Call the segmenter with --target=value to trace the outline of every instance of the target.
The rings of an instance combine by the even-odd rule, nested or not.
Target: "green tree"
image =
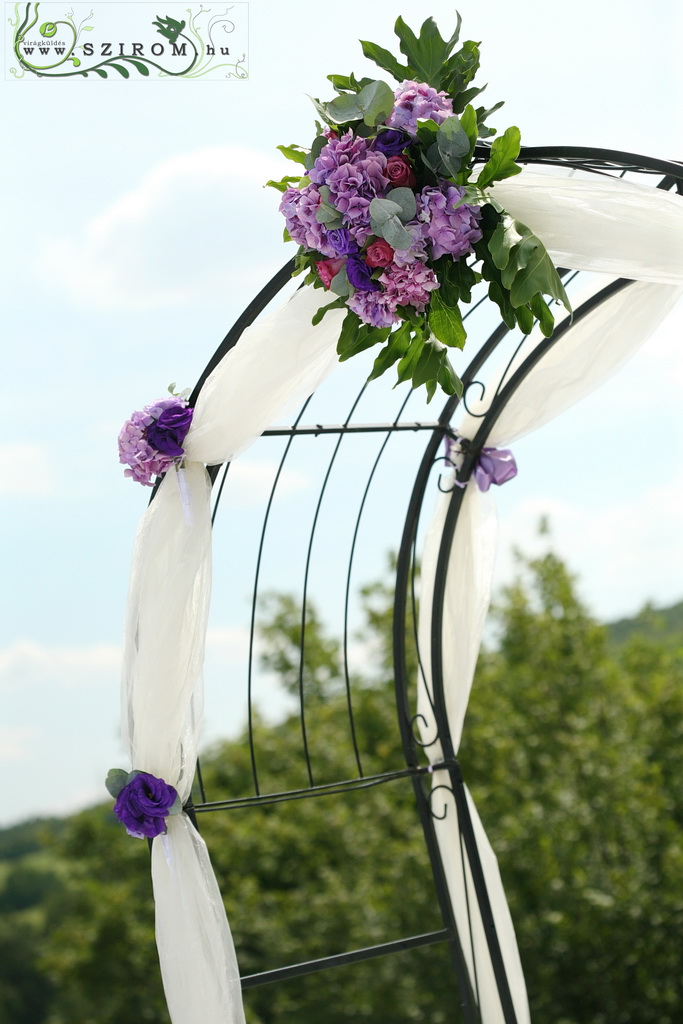
[[[681,1019],[683,809],[679,785],[683,756],[683,651],[653,633],[614,648],[577,599],[571,575],[556,557],[551,555],[521,564],[520,579],[503,594],[497,612],[499,642],[480,659],[461,751],[462,766],[501,865],[526,971],[534,1024],[672,1024]],[[367,790],[200,816],[226,904],[243,974],[441,927],[427,857],[409,780],[399,779]],[[30,1024],[168,1024],[156,963],[147,849],[118,827],[108,805],[71,818],[52,853],[63,867],[61,889],[48,895],[43,908],[43,963],[51,984],[49,1009]],[[419,950],[246,992],[249,1024],[331,1024],[460,1020],[453,976],[444,946]],[[278,673],[291,694],[306,693],[306,731],[315,783],[332,783],[357,774],[340,645],[313,610],[307,620],[304,666],[299,670],[301,611],[289,597],[271,597],[262,631],[265,666]],[[366,776],[401,767],[391,667],[391,589],[379,582],[365,590],[367,671],[350,679],[356,738]],[[276,725],[255,722],[256,765],[261,792],[276,793],[309,785],[297,710]],[[217,746],[202,759],[208,799],[226,799],[253,793],[252,759],[246,736]]]

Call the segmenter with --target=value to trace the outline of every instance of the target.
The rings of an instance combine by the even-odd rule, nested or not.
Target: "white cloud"
[[[46,447],[34,443],[22,442],[0,443],[0,497],[43,497],[53,494],[56,484],[55,466]]]
[[[105,683],[109,685],[112,678],[119,670],[121,655],[119,648],[103,644],[86,647],[42,645],[27,639],[20,639],[0,651],[0,690],[11,690],[45,682],[56,683],[65,687]]]
[[[39,267],[52,288],[64,287],[75,304],[102,311],[141,310],[172,306],[222,295],[229,287],[233,292],[252,283],[242,279],[246,267],[251,276],[259,254],[257,242],[259,223],[270,224],[278,201],[271,189],[263,190],[264,181],[283,173],[279,155],[271,158],[252,148],[223,145],[174,156],[150,171],[134,189],[115,200],[76,233],[45,239],[39,257]],[[261,282],[266,276],[261,262]]]

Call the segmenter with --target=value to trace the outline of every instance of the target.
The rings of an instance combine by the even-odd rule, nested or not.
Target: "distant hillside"
[[[635,617],[621,619],[607,625],[609,639],[612,645],[620,646],[629,640],[633,635],[639,635],[657,639],[673,645],[683,644],[683,600],[674,605],[664,608],[658,608],[648,605]]]

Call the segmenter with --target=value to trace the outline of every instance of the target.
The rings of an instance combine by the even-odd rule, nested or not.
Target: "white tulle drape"
[[[232,460],[278,417],[312,393],[336,365],[336,344],[345,312],[333,309],[315,329],[309,321],[320,304],[320,293],[304,287],[279,310],[250,327],[213,372],[202,388],[186,443],[190,516],[182,506],[175,472],[169,473],[142,519],[136,539],[126,617],[122,695],[122,726],[133,768],[152,773],[176,787],[184,800],[190,793],[202,721],[202,668],[211,576],[210,490],[205,465]],[[579,323],[529,377],[499,421],[489,443],[521,436],[579,398],[596,374],[595,352],[604,348],[604,375],[646,334],[673,296],[672,284],[681,281],[681,205],[671,196],[605,179],[596,184],[525,173],[495,187],[495,194],[511,213],[530,225],[546,242],[554,259],[563,265],[663,283],[639,286],[614,299],[610,312],[597,314],[592,328]],[[243,1024],[239,974],[228,925],[205,845],[186,816],[169,817],[168,832],[153,841],[152,864],[159,954],[172,1024]],[[452,735],[459,740],[490,593],[495,527],[490,497],[468,487],[450,558],[444,622],[445,686]],[[494,856],[470,799],[470,808],[519,1022],[528,1021],[524,983],[512,926]],[[420,644],[426,672],[421,688],[420,707],[427,739],[433,725],[428,698],[430,593],[447,499],[443,498],[429,530],[424,550]],[[449,812],[436,824],[451,896],[464,941],[471,927],[464,918],[464,884],[470,867],[460,867],[460,844],[455,806],[444,788]],[[484,1024],[502,1021],[479,912],[471,905],[473,943],[464,951],[473,972],[475,963]],[[464,422],[460,432],[470,437],[475,424]],[[434,786],[444,782],[435,772]]]
[[[184,801],[189,795],[195,768],[202,716],[202,667],[211,582],[210,487],[205,465],[230,461],[279,416],[308,397],[336,365],[336,345],[344,313],[333,309],[315,329],[310,319],[320,305],[320,293],[304,287],[279,310],[250,327],[212,373],[201,392],[186,443],[190,517],[184,512],[175,471],[166,476],[138,528],[133,558],[125,630],[122,696],[122,729],[134,769],[149,772],[175,786]],[[156,909],[156,933],[165,992],[173,1024],[241,1024],[244,1020],[239,975],[229,927],[205,844],[185,815],[169,817],[167,834],[153,840],[152,872]]]
[[[541,427],[596,388],[635,352],[662,320],[683,293],[683,202],[673,195],[607,178],[595,182],[527,173],[495,186],[494,193],[509,213],[530,226],[545,242],[554,260],[561,265],[635,280],[571,327],[534,367],[510,399],[484,439],[487,446],[502,447]],[[497,535],[494,492],[481,493],[472,481],[465,490],[448,562],[442,630],[444,695],[454,749],[458,749],[491,592]],[[465,852],[462,863],[458,816],[446,771],[435,771],[433,785],[437,835],[447,876],[450,896],[473,986],[478,996],[484,1024],[502,1024],[504,1018]],[[420,622],[418,628],[422,670],[418,685],[418,709],[423,742],[430,743],[437,732],[432,705],[431,655],[432,595],[437,561],[450,494],[442,494],[425,537],[422,559]],[[529,1022],[528,1001],[515,937],[496,861],[468,792],[467,798],[518,1024]],[[508,380],[542,337],[533,335],[508,370],[505,363],[485,381],[486,390],[478,401],[470,396],[468,413],[454,430],[463,438],[474,439],[503,373]],[[438,742],[428,747],[433,764],[443,757]]]

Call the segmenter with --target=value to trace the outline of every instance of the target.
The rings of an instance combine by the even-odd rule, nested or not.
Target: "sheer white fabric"
[[[136,538],[126,619],[122,697],[122,727],[133,767],[156,775],[175,785],[183,799],[189,796],[201,727],[203,655],[211,576],[210,489],[204,465],[232,460],[280,415],[313,392],[336,365],[336,345],[345,311],[333,309],[315,329],[309,320],[321,303],[321,292],[304,287],[279,310],[250,327],[213,372],[202,389],[186,444],[191,515],[184,513],[175,473],[169,473],[142,519]],[[596,184],[525,173],[494,188],[502,204],[543,238],[558,264],[657,282],[613,299],[612,312],[573,326],[552,358],[547,356],[510,403],[491,437],[511,440],[546,421],[580,397],[597,375],[603,377],[645,336],[654,319],[672,298],[682,275],[683,204],[667,195],[605,178]],[[172,1024],[241,1024],[244,1020],[234,948],[205,845],[185,816],[169,818],[168,833],[153,840],[152,862],[159,954]],[[446,701],[453,737],[459,741],[490,593],[496,530],[491,498],[468,487],[449,564],[444,635]],[[455,807],[451,800],[438,834],[452,900],[472,972],[475,962],[484,1024],[497,1024],[502,1018],[478,911],[474,910],[472,945],[463,915],[465,888]],[[495,859],[471,801],[472,816],[519,1022],[528,1021],[524,982],[513,931]],[[420,642],[424,673],[418,702],[426,741],[432,738],[434,722],[430,706],[429,598],[447,500],[442,497],[424,549]],[[462,423],[461,432],[473,431],[474,423]],[[431,746],[435,762],[441,753]]]
[[[151,773],[175,786],[184,801],[189,795],[195,768],[202,717],[202,667],[211,582],[210,486],[204,463],[228,462],[291,405],[303,402],[336,364],[336,345],[344,312],[331,310],[317,327],[311,327],[311,317],[321,304],[321,292],[304,287],[279,310],[248,329],[211,375],[201,394],[186,443],[190,517],[183,510],[175,471],[167,474],[139,526],[133,556],[125,630],[122,693],[122,731],[134,768]],[[156,910],[156,933],[165,991],[172,1024],[240,1024],[244,1021],[238,971],[228,923],[204,842],[184,815],[168,818],[168,833],[153,840],[152,871]]]
[[[495,194],[509,212],[532,228],[544,241],[556,262],[568,268],[616,273],[635,281],[574,324],[528,374],[487,434],[486,445],[501,447],[539,428],[594,390],[637,350],[676,303],[683,291],[683,203],[675,197],[605,177],[596,184],[526,173],[495,186]],[[449,558],[442,631],[444,692],[450,731],[456,752],[459,746],[486,614],[490,603],[496,538],[494,492],[481,493],[473,482],[466,489]],[[447,803],[447,816],[435,823],[453,907],[458,922],[473,985],[478,988],[484,1024],[503,1024],[504,1018],[497,995],[490,959],[466,861],[462,871],[456,805],[441,786],[449,784],[444,772],[435,772],[433,800]],[[430,744],[436,732],[432,698],[431,659],[431,594],[449,495],[441,495],[425,538],[422,560],[420,619],[418,629],[421,669],[418,684],[418,710],[422,741]],[[519,1023],[529,1020],[523,973],[497,865],[477,815],[473,814],[484,874]],[[533,334],[506,373],[506,363],[492,374],[480,399],[468,398],[471,414],[465,414],[455,433],[473,439],[503,374],[507,381],[543,337]],[[441,751],[436,743],[428,748],[433,764],[441,758]],[[471,942],[464,909],[468,906],[472,919]]]

